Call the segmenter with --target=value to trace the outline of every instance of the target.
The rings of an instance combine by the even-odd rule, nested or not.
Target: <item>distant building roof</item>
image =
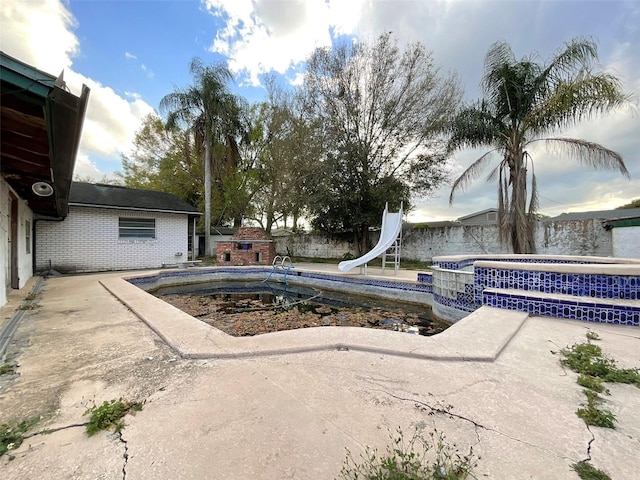
[[[548,221],[561,221],[582,220],[591,219],[608,220],[632,218],[640,216],[640,208],[635,208],[631,209],[609,210],[599,211],[577,212],[565,213],[547,220]]]
[[[101,208],[140,210],[161,212],[182,213],[197,215],[201,214],[195,207],[181,200],[174,195],[169,193],[131,188],[114,185],[73,182],[71,187],[69,205],[90,206]]]
[[[447,227],[460,226],[460,222],[449,220],[443,221],[433,221],[413,223],[407,224],[407,227],[411,229],[417,229],[436,228]]]
[[[463,220],[468,219],[487,213],[498,212],[498,208],[490,208],[475,212],[465,216],[461,217],[458,218],[457,221],[465,221]]]

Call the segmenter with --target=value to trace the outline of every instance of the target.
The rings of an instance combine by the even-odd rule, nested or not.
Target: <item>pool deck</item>
[[[48,478],[113,479],[207,478],[212,479],[330,479],[338,477],[348,447],[357,461],[367,445],[383,451],[398,426],[410,437],[416,427],[427,435],[436,427],[465,454],[471,446],[480,459],[474,472],[477,478],[504,479],[578,479],[570,464],[589,458],[615,480],[635,479],[640,467],[640,388],[609,383],[605,404],[618,418],[616,430],[588,427],[574,413],[585,399],[573,373],[559,365],[559,349],[583,341],[588,330],[599,333],[599,345],[623,367],[640,367],[640,328],[595,324],[524,315],[486,308],[461,321],[443,333],[429,338],[396,332],[334,327],[274,333],[252,338],[234,338],[193,323],[171,306],[161,306],[121,279],[126,272],[48,278],[36,300],[39,307],[29,311],[18,327],[8,357],[19,364],[17,377],[0,376],[0,422],[39,414],[44,417],[36,429],[61,429],[49,434],[35,434],[12,452],[16,459],[0,458],[2,479]],[[147,399],[143,412],[127,417],[122,439],[107,433],[87,437],[82,426],[84,410],[93,403],[120,398]],[[4,323],[30,291],[33,280],[22,290],[11,293],[9,304],[1,309],[0,321]],[[335,265],[296,265],[299,269],[338,273]],[[415,282],[417,272],[401,271],[383,276]],[[369,268],[369,277],[380,273]]]

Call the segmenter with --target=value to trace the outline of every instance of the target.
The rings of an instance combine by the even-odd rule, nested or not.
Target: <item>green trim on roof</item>
[[[29,93],[44,99],[46,98],[53,87],[56,80],[55,76],[48,74],[26,64],[0,51],[0,60],[2,68],[1,77],[2,81],[15,85],[16,94]]]
[[[612,221],[607,222],[607,226],[611,228],[628,227],[640,226],[640,218],[636,218],[638,219],[631,219]]]

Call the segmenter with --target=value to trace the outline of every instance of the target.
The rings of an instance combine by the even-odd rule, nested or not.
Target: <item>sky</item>
[[[122,154],[127,155],[142,118],[157,109],[162,96],[191,83],[187,65],[196,56],[206,63],[226,62],[234,75],[233,91],[251,101],[261,101],[267,95],[260,81],[266,73],[275,73],[284,82],[296,84],[304,71],[304,60],[317,47],[329,46],[339,38],[374,39],[383,32],[392,32],[401,45],[417,41],[424,43],[443,72],[457,72],[465,91],[465,102],[480,98],[479,84],[486,52],[495,41],[507,41],[518,59],[533,54],[543,63],[574,37],[591,37],[597,42],[602,68],[618,76],[632,101],[629,107],[564,129],[558,136],[583,139],[599,143],[621,154],[631,175],[631,181],[612,171],[593,170],[539,146],[531,147],[538,180],[541,213],[554,217],[562,212],[602,210],[618,207],[640,196],[640,1],[412,0],[158,0],[4,0],[0,5],[0,50],[55,76],[64,71],[64,79],[73,93],[79,95],[83,83],[92,89],[75,170],[76,176],[97,181],[120,170]],[[497,205],[496,185],[480,177],[449,206],[449,186],[444,186],[427,198],[414,198],[415,207],[409,216],[410,221],[432,221],[453,219]],[[449,165],[453,179],[487,150],[457,151]]]

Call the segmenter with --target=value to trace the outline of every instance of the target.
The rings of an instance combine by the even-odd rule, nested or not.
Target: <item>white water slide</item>
[[[338,264],[339,271],[346,272],[355,267],[364,265],[366,269],[367,263],[381,255],[384,255],[389,248],[392,247],[400,235],[402,227],[402,204],[398,213],[392,213],[388,212],[388,204],[386,204],[382,219],[382,228],[379,241],[374,248],[361,257],[351,260],[343,261]],[[383,258],[383,270],[385,261]],[[399,249],[396,253],[399,254]]]

